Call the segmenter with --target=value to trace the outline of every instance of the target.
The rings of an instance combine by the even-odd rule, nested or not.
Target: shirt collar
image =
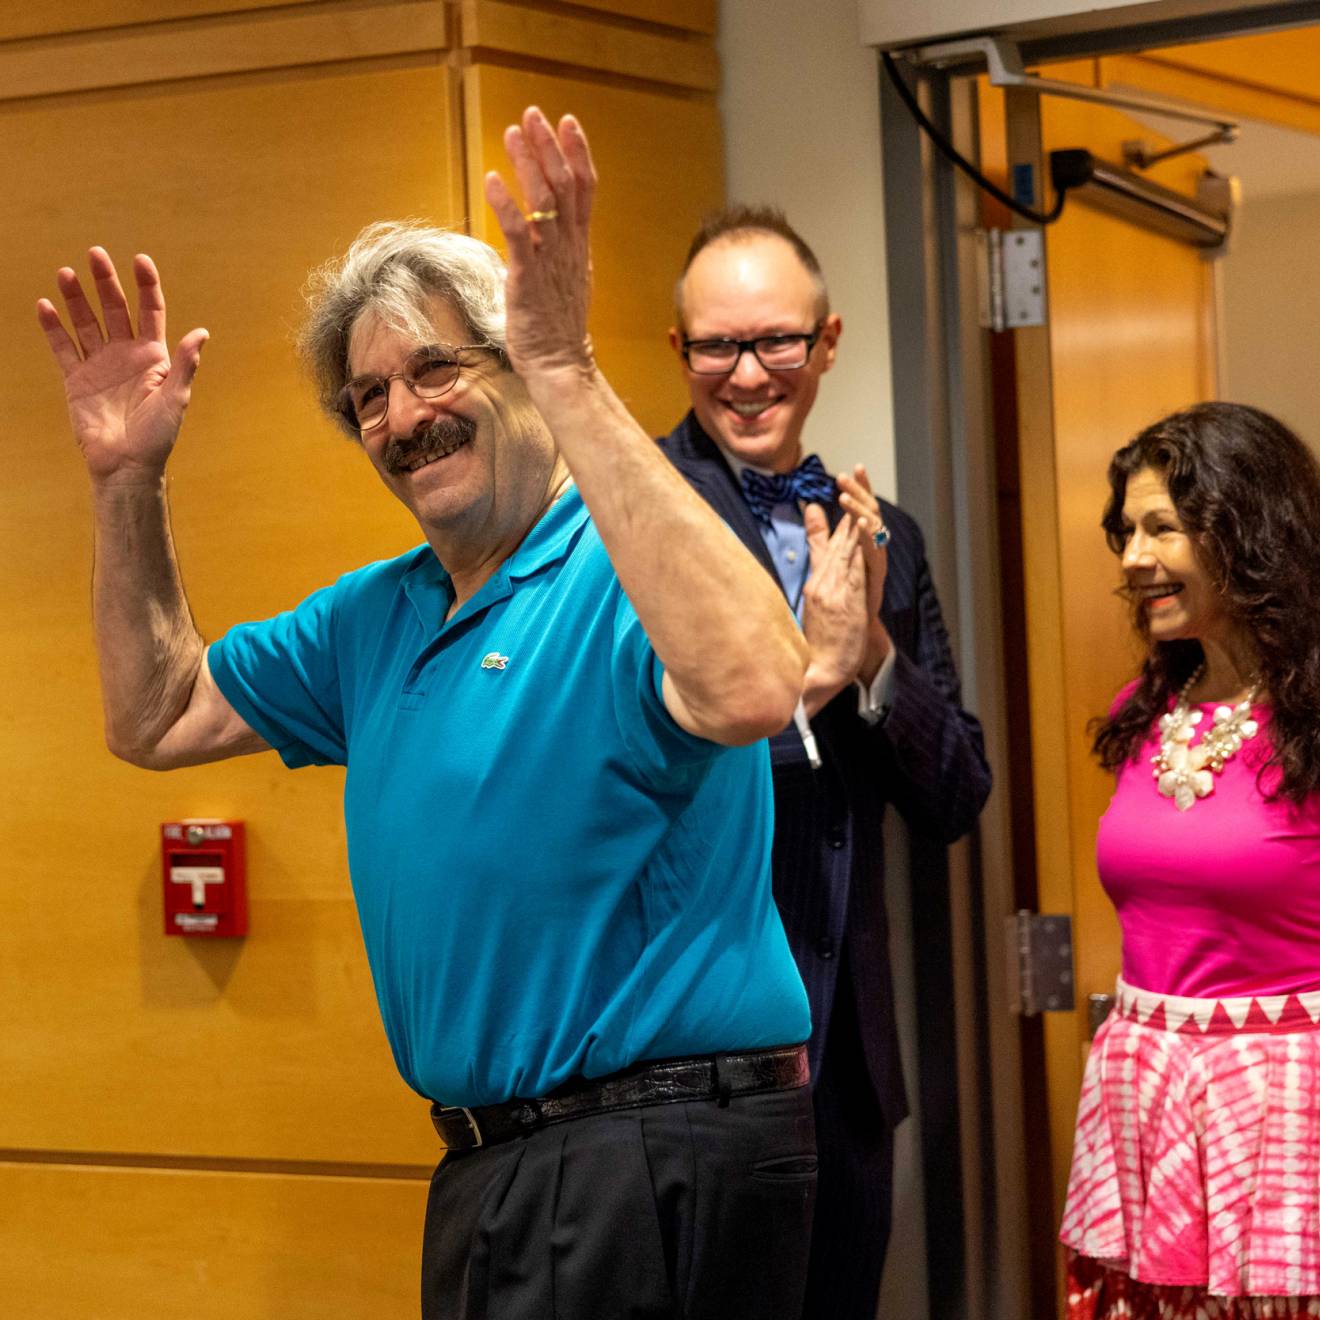
[[[578,534],[589,519],[589,514],[578,488],[572,483],[531,528],[520,545],[501,567],[512,578],[526,578],[564,558]]]
[[[712,437],[711,439],[729,466],[736,480],[741,484],[743,470],[750,470],[768,478],[772,478],[778,474],[772,469],[749,463],[741,459],[723,444],[719,439]],[[801,463],[807,455],[804,450],[799,453],[797,463]]]
[[[529,530],[517,548],[496,570],[473,599],[486,598],[488,591],[496,597],[507,593],[509,582],[529,577],[565,557],[590,516],[576,486],[572,484]],[[452,598],[451,576],[428,544],[417,548],[403,578],[403,588],[424,622],[438,609],[442,619]]]
[[[712,438],[714,443],[729,466],[736,480],[741,483],[743,470],[750,470],[769,478],[775,475],[771,469],[748,463],[741,459],[724,445],[720,440]]]

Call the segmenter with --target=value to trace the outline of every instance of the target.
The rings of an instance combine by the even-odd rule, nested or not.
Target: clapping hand
[[[807,504],[804,515],[811,571],[803,591],[802,627],[811,652],[804,688],[804,701],[809,715],[813,714],[855,678],[862,664],[867,640],[867,584],[859,522],[846,512],[831,535],[824,511],[818,504]]]
[[[68,409],[76,439],[94,481],[157,480],[176,441],[207,332],[203,329],[192,330],[180,341],[172,360],[166,342],[165,305],[158,273],[150,258],[139,254],[132,263],[138,303],[138,323],[136,333],[115,266],[103,248],[92,247],[87,258],[102,313],[99,320],[75,271],[65,266],[56,275],[72,333],[67,329],[52,301],[42,298],[37,305],[37,318],[63,376]]]
[[[884,530],[884,524],[864,466],[857,463],[852,474],[842,473],[837,477],[840,506],[855,518],[859,527],[863,559],[866,567],[868,612],[873,617],[877,617],[882,603],[888,564],[887,548],[875,544],[875,535]]]
[[[865,653],[858,676],[870,681],[892,648],[892,642],[880,618],[888,567],[888,548],[876,544],[875,537],[884,530],[883,519],[864,466],[857,463],[852,474],[842,473],[837,477],[840,505],[858,522],[862,557],[865,567],[866,587],[867,635]]]

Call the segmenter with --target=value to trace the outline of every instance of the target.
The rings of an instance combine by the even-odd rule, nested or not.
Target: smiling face
[[[683,327],[670,328],[671,343],[679,350],[684,335],[690,340],[724,338],[746,340],[765,336],[810,333],[822,317],[821,295],[816,283],[786,240],[774,234],[745,232],[718,239],[698,253],[684,277],[682,291]],[[744,462],[779,472],[791,470],[801,458],[801,432],[816,396],[820,376],[833,365],[841,323],[838,315],[826,316],[806,366],[793,370],[767,371],[752,352],[743,353],[734,369],[725,375],[700,375],[683,367],[694,411],[705,432]]]
[[[386,486],[409,508],[432,543],[500,539],[542,498],[555,460],[555,448],[520,379],[492,352],[465,352],[458,382],[447,392],[430,401],[416,396],[401,379],[389,382],[388,412],[383,422],[361,434],[362,447]],[[368,311],[354,324],[349,341],[349,375],[388,375],[400,371],[419,346],[414,336],[398,330]],[[428,309],[436,343],[456,346],[472,342],[473,336],[457,313],[443,298],[435,297]]]
[[[1122,515],[1125,540],[1122,553],[1122,567],[1128,590],[1154,642],[1190,639],[1220,641],[1233,631],[1223,596],[1199,560],[1192,536],[1186,531],[1170,497],[1164,476],[1148,466],[1131,475],[1126,484]]]

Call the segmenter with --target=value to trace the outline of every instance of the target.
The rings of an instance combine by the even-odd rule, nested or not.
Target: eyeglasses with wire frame
[[[336,409],[348,428],[360,434],[369,431],[384,422],[388,413],[390,384],[396,379],[401,380],[416,397],[428,401],[436,399],[453,389],[465,364],[461,357],[462,353],[481,350],[499,352],[490,344],[481,344],[453,346],[440,344],[419,347],[409,355],[400,371],[386,375],[363,375],[352,378],[340,390],[336,399]]]
[[[810,332],[759,336],[752,339],[715,338],[705,339],[682,339],[681,352],[688,367],[694,374],[713,375],[729,374],[736,369],[744,353],[751,350],[765,371],[797,370],[805,366],[815,345],[819,339],[824,322],[819,320]]]

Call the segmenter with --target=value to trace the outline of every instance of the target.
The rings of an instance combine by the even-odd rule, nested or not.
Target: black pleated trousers
[[[433,1177],[424,1233],[422,1315],[427,1320],[792,1320],[799,1313],[806,1274],[816,1175],[814,1127],[809,1087],[733,1098],[723,1108],[714,1100],[657,1105],[576,1119],[495,1146],[448,1155]]]
[[[819,1172],[807,1285],[802,1320],[875,1320],[879,1290],[892,1221],[893,1179],[893,1130],[875,1094],[862,1051],[851,982],[842,970],[814,1095],[819,1161]]]

